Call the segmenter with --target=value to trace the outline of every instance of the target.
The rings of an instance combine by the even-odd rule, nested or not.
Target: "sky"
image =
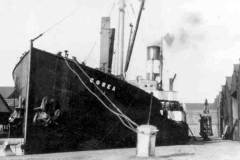
[[[145,77],[146,67],[146,46],[153,44],[159,44],[161,38],[168,35],[168,41],[165,41],[163,46],[164,64],[164,75],[165,87],[167,90],[167,80],[177,72],[177,77],[174,86],[175,90],[177,90],[179,99],[184,102],[204,102],[206,97],[211,103],[220,90],[225,81],[225,76],[231,76],[233,71],[233,64],[239,63],[240,39],[240,1],[232,0],[146,0],[146,3],[139,29],[133,54],[127,74],[128,79],[134,79],[138,75]],[[41,33],[48,30],[43,37],[37,40],[34,44],[35,47],[55,53],[68,49],[71,56],[76,56],[79,61],[85,61],[90,66],[97,67],[99,63],[99,44],[100,24],[102,16],[111,16],[112,27],[117,27],[118,0],[20,0],[0,0],[0,71],[1,75],[0,82],[0,86],[13,86],[12,71],[22,54],[29,49],[29,40]],[[126,19],[126,37],[128,37],[129,29],[128,25],[130,22],[135,23],[136,18],[140,3],[139,0],[126,0],[127,4]],[[58,24],[61,19],[68,16],[62,23]]]

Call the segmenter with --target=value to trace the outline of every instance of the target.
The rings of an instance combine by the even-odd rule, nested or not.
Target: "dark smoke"
[[[184,16],[184,21],[189,24],[194,25],[198,25],[202,24],[203,21],[201,15],[198,13],[186,13]]]
[[[179,41],[181,44],[185,44],[188,43],[189,39],[189,35],[190,36],[188,32],[187,33],[186,29],[182,28],[179,30]]]
[[[173,43],[175,39],[175,36],[173,34],[167,33],[164,37],[164,39],[166,43],[168,46],[172,46]]]
[[[177,20],[175,26],[176,27],[170,28],[170,32],[168,32],[153,44],[159,45],[161,46],[163,41],[164,43],[165,41],[166,46],[173,49],[178,51],[186,49],[190,47],[197,46],[201,46],[201,45],[205,39],[205,34],[206,33],[201,30],[201,26],[203,25],[203,19],[201,15],[197,12],[186,12],[181,16],[179,16],[180,20],[180,24]]]
[[[150,44],[152,45],[156,45],[161,46],[163,42],[163,41],[168,45],[166,46],[171,47],[173,44],[175,40],[175,38],[174,34],[168,33],[164,35],[161,39],[156,41]]]

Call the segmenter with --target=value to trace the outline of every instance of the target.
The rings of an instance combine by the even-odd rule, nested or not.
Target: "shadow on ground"
[[[164,155],[160,156],[156,156],[156,158],[170,158],[184,156],[192,156],[196,154],[193,153],[174,153],[176,154]]]
[[[194,153],[175,153],[173,154],[165,155],[150,157],[142,157],[144,158],[139,157],[135,157],[135,156],[130,158],[130,159],[135,160],[140,160],[138,159],[143,160],[151,160],[149,159],[153,160],[157,160],[160,159],[158,160],[166,159],[170,160],[170,159],[178,157],[182,157],[193,156],[196,154]]]
[[[209,140],[202,140],[204,139],[200,137],[196,137],[196,139],[193,139],[193,138],[189,141],[190,142],[186,144],[189,145],[202,145],[209,144],[218,143],[223,140],[219,138],[209,138]]]

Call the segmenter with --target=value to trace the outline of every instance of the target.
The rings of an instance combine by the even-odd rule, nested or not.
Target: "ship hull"
[[[140,89],[112,75],[104,73],[98,70],[79,64],[84,71],[91,79],[86,76],[73,61],[69,59],[65,60],[62,56],[56,55],[34,48],[33,47],[32,51],[25,54],[15,68],[13,72],[13,76],[15,83],[16,93],[23,98],[23,105],[25,109],[25,120],[22,127],[23,133],[25,137],[25,154],[81,150],[103,149],[112,148],[135,147],[136,143],[136,133],[130,130],[123,125],[116,115],[110,112],[95,96],[90,93],[79,79],[80,77],[87,86],[109,106],[112,107],[110,103],[96,88],[93,83],[97,85],[121,111],[139,125],[147,123],[148,119],[151,95]],[[180,123],[164,118],[160,113],[162,102],[154,97],[152,100],[152,107],[150,120],[150,124],[156,126],[159,130],[156,141],[157,145],[166,145],[182,143],[188,141],[188,127],[186,123]],[[47,96],[55,98],[59,102],[61,113],[57,125],[41,126],[35,125],[33,120],[36,113],[35,108],[40,106],[43,98]],[[79,75],[79,77],[71,71],[69,66]]]

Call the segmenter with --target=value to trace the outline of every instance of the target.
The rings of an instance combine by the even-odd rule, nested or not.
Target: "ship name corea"
[[[115,91],[116,89],[117,88],[113,85],[103,81],[97,80],[99,79],[90,78],[90,83],[95,83],[97,85],[112,91]]]

